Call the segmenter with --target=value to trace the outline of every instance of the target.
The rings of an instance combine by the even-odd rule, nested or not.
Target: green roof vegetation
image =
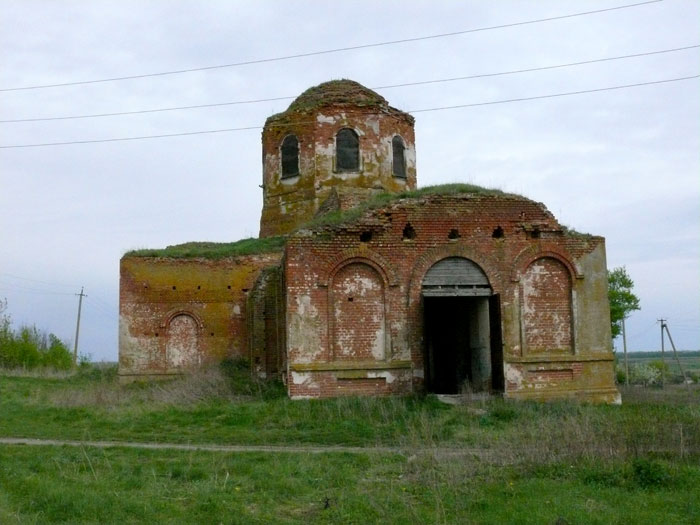
[[[435,185],[398,193],[381,193],[349,210],[331,212],[315,218],[300,229],[327,226],[334,226],[350,222],[360,217],[369,210],[380,208],[400,199],[419,198],[434,195],[456,195],[460,194],[509,196],[519,198],[525,198],[519,195],[507,193],[497,189],[486,188],[472,184],[458,183],[450,183],[452,184]]]
[[[285,236],[259,238],[249,238],[230,243],[200,242],[190,242],[182,244],[169,246],[163,249],[143,249],[126,252],[125,257],[155,257],[178,258],[193,258],[220,259],[228,257],[266,253],[281,251],[286,241]]]
[[[335,104],[351,104],[358,107],[389,107],[386,99],[374,91],[354,81],[346,79],[341,79],[325,82],[307,89],[295,99],[285,111],[268,117],[267,122],[277,120],[290,113],[308,112],[323,106]]]
[[[362,106],[374,106],[387,105],[387,101],[380,95],[374,91],[361,85],[357,82],[346,79],[340,79],[325,82],[307,89],[292,102],[287,111],[303,111],[327,104],[332,103],[350,103]]]
[[[300,227],[299,230],[313,228],[332,227],[350,223],[360,218],[368,211],[381,208],[401,199],[416,199],[429,196],[470,194],[474,195],[501,196],[519,199],[526,199],[521,195],[505,192],[501,190],[462,183],[427,186],[414,190],[397,193],[380,193],[352,209],[327,213],[313,219]],[[128,251],[124,256],[131,257],[199,258],[214,259],[245,255],[268,253],[282,250],[286,242],[286,236],[262,238],[249,238],[230,243],[192,242],[169,246],[163,249],[144,249]],[[562,224],[563,231],[566,236],[587,239],[594,237],[590,234],[579,232]]]
[[[565,225],[560,225],[562,226],[562,230],[565,236],[574,238],[585,239],[590,239],[596,236],[588,233],[580,232],[572,228]]]

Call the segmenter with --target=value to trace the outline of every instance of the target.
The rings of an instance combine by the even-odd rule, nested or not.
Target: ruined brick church
[[[468,185],[450,185],[417,189],[414,117],[390,106],[382,96],[350,80],[325,82],[302,93],[285,112],[267,118],[262,134],[263,192],[260,238],[230,243],[197,243],[126,253],[120,263],[119,376],[124,380],[175,375],[228,358],[246,358],[257,376],[283,379],[292,398],[387,394],[485,392],[520,399],[575,398],[599,402],[618,402],[619,395],[614,385],[604,238],[573,232],[560,225],[544,205],[520,196]]]

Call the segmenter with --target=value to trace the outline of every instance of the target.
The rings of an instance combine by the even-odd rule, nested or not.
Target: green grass
[[[337,79],[322,83],[307,89],[295,99],[285,111],[272,115],[266,119],[266,127],[283,123],[289,120],[298,122],[299,118],[295,114],[314,111],[320,107],[335,104],[351,104],[357,107],[388,107],[387,100],[374,91],[354,81],[345,79]]]
[[[647,470],[664,472],[663,483],[651,483],[635,462],[606,463],[602,466],[585,463],[495,468],[472,461],[443,460],[427,456],[412,460],[399,455],[300,454],[222,453],[90,448],[0,446],[0,522],[7,523],[406,523],[553,523],[558,519],[571,524],[697,523],[700,518],[697,485],[700,469],[697,465],[679,465],[655,459]]]
[[[230,243],[198,242],[190,242],[182,244],[169,246],[163,249],[145,249],[133,250],[125,253],[124,257],[148,257],[193,258],[198,257],[210,259],[218,259],[235,256],[281,251],[284,247],[286,240],[285,236],[259,238],[249,238]],[[338,225],[355,220],[362,216],[366,211],[386,205],[393,201],[403,198],[419,198],[425,196],[434,195],[475,194],[500,195],[510,195],[496,189],[489,189],[470,184],[460,184],[456,183],[424,187],[416,190],[397,193],[382,193],[352,209],[342,212],[333,212],[318,217],[300,227],[300,229]]]
[[[289,401],[275,385],[259,384],[242,375],[241,368],[230,367],[168,382],[118,385],[113,368],[93,369],[67,377],[26,377],[0,374],[0,436],[13,437],[211,444],[341,445],[369,447],[367,453],[241,453],[113,448],[0,446],[0,523],[183,523],[553,523],[560,519],[567,523],[697,523],[700,517],[700,388],[623,389],[623,406],[598,406],[565,402],[541,404],[489,400],[455,406],[442,404],[435,397],[371,398]],[[375,444],[398,449],[396,453],[373,451]]]
[[[683,378],[679,361],[687,377],[696,381],[700,381],[700,351],[678,351],[676,355],[669,348],[663,356],[663,359],[668,367],[668,374],[667,381],[681,382]],[[630,367],[639,364],[648,364],[662,361],[662,353],[659,351],[649,351],[647,352],[628,352],[628,360]],[[616,354],[616,361],[619,367],[624,363],[624,357],[623,353],[618,351]]]
[[[315,229],[340,226],[355,221],[371,210],[380,208],[400,199],[415,199],[435,195],[458,195],[462,194],[483,195],[493,195],[524,199],[521,195],[506,193],[498,189],[486,188],[471,184],[454,183],[448,184],[428,186],[414,190],[397,193],[380,193],[350,210],[330,212],[319,216],[301,226],[299,229]],[[282,251],[286,242],[286,236],[260,238],[250,238],[231,243],[193,242],[169,246],[163,249],[142,249],[129,251],[123,256],[132,257],[204,258],[211,259],[218,259],[235,256]],[[571,237],[590,238],[589,234],[581,233],[564,226],[564,234]]]
[[[592,457],[604,451],[612,457],[626,458],[631,454],[659,450],[677,454],[694,451],[700,453],[700,390],[696,385],[691,391],[677,384],[654,397],[659,390],[632,387],[623,393],[625,400],[622,406],[600,406],[561,402],[556,403],[508,402],[498,399],[457,406],[443,405],[434,397],[347,398],[291,401],[274,384],[241,381],[241,370],[226,375],[217,370],[174,381],[146,384],[119,385],[112,369],[65,378],[3,377],[0,386],[0,435],[11,437],[124,440],[185,443],[252,444],[291,444],[420,447],[479,447],[511,454],[511,460],[536,459],[545,454],[569,458]]]
[[[282,250],[286,241],[285,237],[253,238],[249,238],[230,243],[198,242],[190,242],[182,244],[169,246],[163,249],[144,249],[129,251],[123,256],[128,257],[157,257],[180,258],[191,258],[198,257],[210,259],[219,259],[227,257],[273,252]]]
[[[354,221],[370,210],[380,208],[400,199],[419,198],[434,195],[455,195],[464,194],[509,196],[521,199],[525,198],[514,194],[509,194],[497,189],[486,188],[472,184],[459,183],[426,186],[418,189],[396,193],[380,193],[349,210],[332,212],[317,217],[301,228],[312,228],[326,226],[334,226]]]

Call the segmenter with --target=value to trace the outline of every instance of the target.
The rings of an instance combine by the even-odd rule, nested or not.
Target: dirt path
[[[312,453],[312,454],[333,452],[348,453],[378,453],[401,454],[401,449],[389,447],[360,447],[342,446],[266,445],[229,445],[195,444],[155,443],[111,441],[91,441],[21,438],[0,438],[0,444],[11,445],[93,447],[102,448],[122,447],[143,449],[201,451],[232,452],[260,452],[277,453],[281,452],[294,453]]]
[[[260,452],[265,453],[306,453],[311,454],[334,453],[369,454],[375,453],[386,454],[396,454],[410,456],[419,453],[433,453],[441,455],[452,455],[484,457],[485,450],[462,448],[457,449],[443,448],[406,448],[375,446],[361,447],[326,445],[229,445],[199,444],[152,443],[136,442],[104,441],[59,440],[51,439],[14,438],[0,438],[0,445],[55,446],[110,448],[117,447],[164,450],[203,451],[238,453]]]

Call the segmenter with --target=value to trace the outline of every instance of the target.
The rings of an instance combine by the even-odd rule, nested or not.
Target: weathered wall
[[[365,106],[339,102],[319,103],[313,106],[294,109],[268,119],[262,135],[263,153],[263,204],[260,237],[286,234],[312,219],[320,207],[331,203],[334,208],[347,209],[380,192],[399,192],[416,187],[415,143],[413,117],[388,106],[377,94],[358,85],[347,88],[359,90],[361,95],[379,97],[377,105]],[[345,172],[335,169],[335,140],[337,132],[343,128],[351,128],[359,135],[360,165],[357,171]],[[282,179],[281,144],[289,134],[295,135],[299,142],[299,175]],[[396,134],[402,138],[405,146],[406,178],[395,178],[392,173],[392,139]],[[348,100],[353,100],[353,92],[347,94]]]
[[[248,294],[246,315],[251,364],[255,374],[260,378],[278,377],[285,364],[285,318],[284,285],[281,266],[271,266],[261,271],[252,289]]]
[[[431,265],[448,256],[466,257],[478,264],[487,276],[494,294],[499,296],[504,363],[492,363],[504,368],[506,396],[552,398],[572,395],[598,401],[615,402],[617,394],[613,383],[603,238],[567,234],[543,205],[513,195],[467,194],[399,200],[387,207],[369,212],[357,222],[341,227],[303,231],[291,237],[286,249],[288,384],[291,397],[319,397],[331,395],[400,393],[422,388],[424,369],[422,280]],[[377,307],[363,304],[370,296]]]
[[[250,357],[246,322],[246,304],[247,296],[262,269],[279,264],[281,252],[224,258],[219,260],[177,258],[123,257],[120,264],[120,310],[119,373],[122,378],[176,374],[208,362],[221,360],[227,357]]]

